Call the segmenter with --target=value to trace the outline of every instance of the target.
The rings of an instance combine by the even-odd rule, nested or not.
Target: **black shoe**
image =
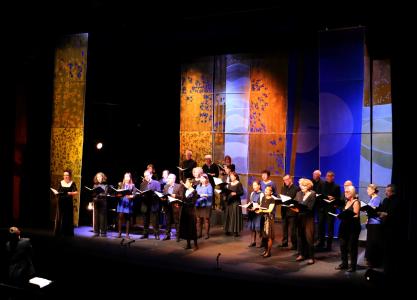
[[[163,241],[168,240],[172,239],[171,238],[169,234],[167,235],[166,235],[164,239],[163,240]]]
[[[353,273],[351,272],[356,272],[356,266],[350,266],[347,270],[346,272]]]
[[[295,246],[293,246],[289,249],[292,250],[297,250],[297,247]]]
[[[284,247],[288,247],[288,244],[287,243],[283,243],[279,245],[279,247],[284,248]]]
[[[180,238],[178,236],[176,239],[176,242],[180,242]]]
[[[340,266],[335,267],[335,270],[343,270],[348,269],[348,265],[341,263],[343,264],[338,265]]]
[[[204,239],[209,239],[211,237],[208,235],[206,235]]]
[[[99,234],[98,233],[94,233],[92,237],[99,237]]]
[[[256,243],[254,242],[250,244],[249,243],[248,247],[255,247],[256,245]]]
[[[148,239],[148,234],[146,234],[141,237],[139,238],[142,239]]]

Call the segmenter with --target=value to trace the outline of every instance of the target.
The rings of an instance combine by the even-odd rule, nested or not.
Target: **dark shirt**
[[[9,261],[9,278],[13,284],[19,285],[23,285],[28,284],[28,280],[35,274],[35,270],[32,261],[32,246],[30,240],[26,238],[22,238],[17,241],[17,243],[13,246],[11,242],[8,242],[6,246],[9,253],[10,260]]]
[[[324,182],[321,178],[317,181],[316,181],[313,179],[310,180],[313,182],[313,186],[312,191],[313,189],[316,193],[317,194],[322,194],[323,192],[323,188]]]
[[[214,173],[214,177],[219,177],[219,169],[217,165],[213,164],[212,164],[209,166],[206,165],[208,164],[205,164],[202,166],[203,172],[207,174],[209,178],[209,181],[212,187],[216,186],[215,185],[213,177],[213,175],[209,175]]]
[[[297,192],[300,190],[299,187],[294,184],[291,184],[291,186],[287,186],[284,184],[281,190],[281,194],[291,197],[291,199],[295,199]],[[288,209],[285,207],[281,207],[281,213],[283,217],[288,216],[296,216],[297,214],[297,213],[290,209]]]
[[[182,161],[180,167],[187,170],[181,171],[180,172],[180,179],[184,182],[185,182],[187,178],[193,178],[192,172],[193,168],[197,167],[197,162],[192,159],[188,160],[186,160]]]

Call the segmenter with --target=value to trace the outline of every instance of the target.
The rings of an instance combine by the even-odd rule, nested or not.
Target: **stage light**
[[[104,145],[100,142],[96,144],[96,148],[99,150],[101,150],[103,146]]]

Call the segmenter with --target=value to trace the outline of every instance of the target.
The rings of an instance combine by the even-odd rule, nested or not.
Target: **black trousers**
[[[372,267],[378,267],[382,265],[384,254],[384,240],[382,228],[382,224],[369,224],[365,227],[367,227],[367,233],[366,248],[365,257]]]
[[[298,253],[305,258],[309,258],[314,259],[314,216],[310,215],[300,214],[298,217],[298,223],[297,227],[298,231]]]
[[[339,228],[339,235],[341,256],[342,264],[348,267],[348,256],[350,256],[350,260],[351,262],[350,266],[354,269],[356,269],[358,253],[358,243],[359,235],[361,230],[361,226],[358,219],[353,221],[347,222],[342,221]]]
[[[159,234],[159,215],[160,215],[159,211],[152,211],[149,209],[143,213],[144,225],[144,233],[145,235],[149,234],[149,226],[151,223],[155,234]]]
[[[179,231],[180,215],[181,211],[181,207],[179,205],[178,207],[174,204],[169,204],[166,208],[165,212],[166,216],[166,231],[167,235],[171,233],[172,226],[175,226],[176,231],[178,236]]]
[[[107,203],[106,199],[97,199],[94,203],[94,222],[93,226],[94,230],[94,233],[98,233],[105,234],[107,233]]]
[[[290,216],[284,215],[282,220],[283,222],[283,228],[282,226],[283,233],[282,244],[288,244],[288,240],[289,234],[290,231],[290,235],[291,243],[292,247],[297,248],[297,216]]]
[[[319,244],[323,246],[326,239],[326,225],[327,227],[327,247],[329,248],[331,247],[334,235],[334,229],[335,217],[327,213],[330,212],[335,213],[335,208],[327,206],[323,207],[320,207],[318,211],[318,234]]]

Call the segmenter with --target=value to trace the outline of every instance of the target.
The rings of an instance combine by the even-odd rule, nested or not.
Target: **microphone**
[[[216,270],[221,270],[221,268],[219,266],[219,257],[221,256],[221,252],[220,254],[219,252],[216,258]]]
[[[120,243],[121,247],[123,244],[125,239],[123,237]]]

